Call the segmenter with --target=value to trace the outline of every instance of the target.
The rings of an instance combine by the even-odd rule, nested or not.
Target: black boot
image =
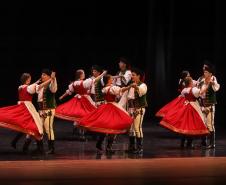
[[[211,149],[215,148],[215,132],[214,131],[210,132],[209,138],[210,140],[209,146],[208,144],[207,149]]]
[[[34,151],[33,153],[38,154],[44,154],[43,140],[39,140],[39,142],[37,139],[36,144],[37,142],[37,147]]]
[[[182,150],[185,146],[185,137],[182,137],[181,140],[180,148],[181,146]]]
[[[136,150],[135,143],[136,139],[135,136],[130,136],[129,139],[129,146],[127,151],[128,153],[132,153]]]
[[[98,155],[102,155],[103,154],[103,150],[102,145],[105,138],[105,134],[100,134],[97,141],[96,145],[97,153]]]
[[[72,135],[76,135],[77,131],[77,127],[75,126],[73,126],[73,128]]]
[[[79,140],[84,142],[85,140],[86,142],[85,130],[80,128],[79,131]]]
[[[206,140],[207,140],[206,136],[203,136],[201,139],[201,146],[202,148],[206,148],[207,144]]]
[[[113,152],[112,147],[114,141],[115,135],[108,135],[108,142],[107,140],[108,144],[107,142],[106,153],[109,154],[114,154],[114,150]]]
[[[11,144],[11,146],[15,149],[16,149],[16,145],[19,140],[24,134],[19,132],[12,141]]]
[[[45,153],[48,154],[54,154],[55,153],[54,140],[49,140],[48,143],[48,148],[49,150]]]
[[[23,153],[27,153],[29,148],[29,146],[31,142],[31,138],[26,138],[26,139],[23,146]]]
[[[193,149],[194,148],[193,143],[193,139],[190,137],[188,137],[187,140],[186,148],[191,149]]]
[[[134,152],[134,154],[142,154],[143,152],[143,138],[138,138],[137,136],[136,140],[137,142],[137,148]]]

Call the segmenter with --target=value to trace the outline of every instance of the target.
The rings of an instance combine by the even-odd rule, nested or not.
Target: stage
[[[72,123],[58,120],[55,121],[56,139],[56,154],[52,155],[40,155],[31,153],[37,147],[34,141],[30,148],[31,152],[27,154],[22,153],[22,146],[24,139],[19,142],[16,150],[10,146],[10,142],[15,133],[6,129],[0,129],[1,140],[0,143],[0,180],[6,184],[16,184],[73,184],[77,183],[82,184],[142,184],[192,184],[225,184],[226,180],[226,163],[225,128],[217,128],[216,149],[204,150],[198,147],[200,143],[200,138],[194,141],[196,148],[192,149],[180,149],[180,137],[162,128],[155,122],[144,122],[144,151],[143,155],[132,155],[125,152],[128,146],[128,139],[126,135],[122,135],[118,136],[113,146],[116,154],[110,155],[96,155],[95,140],[92,134],[88,134],[88,140],[84,142],[79,141],[76,135],[72,136]],[[48,144],[44,142],[46,150]]]
[[[225,184],[226,180],[225,176],[226,174],[226,157],[211,158],[209,157],[206,158],[199,157],[195,158],[163,158],[141,159],[127,159],[123,160],[119,159],[113,160],[54,160],[28,161],[5,161],[0,163],[0,172],[1,184],[8,185],[8,184],[27,185],[40,185],[38,184],[47,185],[55,184],[57,185],[66,184],[64,185],[73,184],[77,184],[81,185],[86,184],[98,184],[119,185],[126,184],[130,185],[157,184],[169,184],[178,185],[203,184],[207,185],[214,184]]]

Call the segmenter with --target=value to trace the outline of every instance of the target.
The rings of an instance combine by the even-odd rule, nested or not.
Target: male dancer
[[[55,111],[56,105],[55,94],[57,90],[57,81],[55,76],[55,72],[53,72],[48,69],[44,69],[42,70],[41,81],[43,82],[48,81],[51,79],[50,83],[43,87],[39,88],[38,84],[36,88],[36,90],[38,94],[38,98],[39,112],[41,119],[42,119],[45,131],[48,137],[48,146],[49,150],[45,153],[48,154],[54,154],[55,150],[54,143],[55,140],[53,126]],[[43,151],[43,141],[39,141],[41,142],[38,142],[38,148],[42,153]]]
[[[217,104],[216,97],[216,92],[220,89],[220,85],[219,85],[215,76],[213,76],[214,71],[213,68],[214,67],[206,66],[203,69],[204,74],[203,75],[203,79],[200,81],[199,86],[201,89],[206,87],[208,84],[208,88],[206,92],[201,98],[201,102],[202,110],[205,116],[206,120],[206,125],[210,132],[209,141],[209,145],[205,148],[209,149],[211,149],[215,148],[215,129],[214,125],[215,109],[215,104]]]

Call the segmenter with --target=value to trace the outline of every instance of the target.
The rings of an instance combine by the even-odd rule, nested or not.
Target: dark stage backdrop
[[[148,99],[149,107],[145,118],[153,120],[155,112],[168,101],[177,96],[177,85],[180,71],[188,69],[196,80],[201,75],[203,60],[209,60],[215,64],[217,71],[216,75],[221,85],[221,89],[218,94],[217,117],[217,124],[224,125],[226,109],[225,105],[224,78],[225,46],[226,42],[225,11],[225,6],[222,1],[212,1],[208,0],[202,1],[159,0],[125,1],[76,1],[70,2],[64,1],[51,3],[35,1],[24,3],[18,2],[14,4],[6,3],[1,6],[0,53],[1,68],[0,73],[1,81],[0,106],[16,104],[17,98],[17,87],[19,83],[19,78],[22,72],[31,72],[34,81],[38,79],[42,68],[49,67],[57,72],[59,87],[57,97],[65,90],[68,84],[73,78],[74,71],[79,68],[84,68],[89,76],[91,64],[99,64],[113,74],[117,71],[116,57],[125,56],[130,60],[131,64],[144,70],[146,74],[146,81],[149,87]]]

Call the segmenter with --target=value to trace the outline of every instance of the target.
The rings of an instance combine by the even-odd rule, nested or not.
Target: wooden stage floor
[[[0,164],[0,174],[1,184],[7,185],[11,184],[22,185],[64,185],[75,184],[84,185],[88,184],[99,185],[105,184],[110,185],[141,185],[145,184],[149,185],[152,184],[193,185],[199,185],[203,184],[207,185],[214,184],[226,184],[226,158],[224,157],[213,158],[209,157],[206,158],[198,157],[196,158],[159,158],[149,159],[103,160],[58,160],[36,161],[2,161]]]
[[[83,185],[89,184],[94,185],[125,185],[162,184],[173,185],[199,185],[226,184],[226,132],[225,128],[217,128],[216,149],[204,150],[198,147],[194,149],[182,149],[179,147],[180,143],[180,138],[176,135],[158,126],[157,123],[144,122],[144,151],[143,155],[128,155],[125,151],[128,146],[128,138],[124,135],[118,136],[116,142],[113,146],[114,150],[116,151],[114,155],[96,155],[95,142],[91,137],[85,142],[81,142],[77,140],[76,136],[72,136],[72,124],[70,123],[57,120],[55,123],[56,143],[56,154],[52,155],[35,155],[31,153],[24,155],[21,150],[24,139],[19,142],[16,150],[11,147],[10,143],[15,133],[5,129],[0,129],[0,181],[1,185],[64,185],[74,184]],[[200,139],[195,139],[194,144],[198,146],[200,143]],[[33,142],[30,148],[31,152],[36,146]]]

